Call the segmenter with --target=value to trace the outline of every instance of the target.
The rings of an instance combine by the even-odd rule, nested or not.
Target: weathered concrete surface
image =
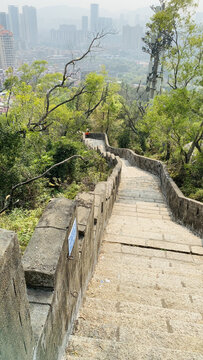
[[[51,200],[43,214],[26,249],[23,259],[23,263],[27,285],[33,287],[41,287],[54,288],[57,281],[57,276],[61,276],[59,270],[61,253],[68,235],[68,231],[70,231],[72,217],[76,207],[75,202],[62,198],[61,198]]]
[[[36,345],[42,333],[51,307],[52,307],[53,297],[53,291],[49,291],[45,289],[36,289],[28,288],[27,291],[28,298],[30,305],[30,310],[31,322],[34,336],[35,344]]]
[[[117,199],[103,239],[103,244],[94,276],[89,286],[84,304],[75,325],[75,330],[71,338],[64,360],[78,359],[107,360],[203,360],[203,322],[202,318],[203,304],[202,272],[203,268],[203,261],[201,239],[182,226],[174,222],[160,190],[160,184],[157,177],[135,167],[130,166],[128,162],[123,159],[122,179]]]
[[[28,288],[28,294],[30,305],[30,313],[35,342],[35,358],[38,360],[53,360],[57,359],[62,348],[64,339],[75,316],[81,295],[81,288],[79,272],[79,260],[78,239],[77,230],[74,244],[70,258],[69,253],[69,243],[68,239],[74,220],[77,226],[76,202],[64,198],[51,200],[45,210],[36,228],[24,255],[23,260],[26,281]]]
[[[15,233],[10,231],[2,230],[1,228],[0,233],[0,360],[32,360],[34,345],[30,318],[28,301],[26,292],[26,288],[18,241]]]

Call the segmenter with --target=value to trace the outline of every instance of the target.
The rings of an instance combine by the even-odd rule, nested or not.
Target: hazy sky
[[[86,0],[0,0],[0,11],[7,11],[8,4],[20,6],[23,5],[31,5],[38,8],[41,7],[59,5],[67,5],[73,7],[79,6],[83,8],[89,7],[91,3],[98,3],[101,8],[108,10],[112,12],[116,11],[117,12],[124,9],[129,10],[135,10],[142,7],[149,6],[158,2],[157,0],[100,0],[96,1]],[[203,0],[199,0],[200,5],[198,10],[203,12]]]

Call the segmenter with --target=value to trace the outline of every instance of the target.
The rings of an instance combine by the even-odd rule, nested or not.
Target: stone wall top
[[[71,224],[71,220],[76,208],[75,202],[64,198],[51,200],[43,214],[26,249],[23,259],[23,265],[24,267],[27,285],[36,287],[38,286],[54,288],[54,284],[56,279],[57,268],[60,258],[61,252],[65,239],[68,235],[68,230]]]

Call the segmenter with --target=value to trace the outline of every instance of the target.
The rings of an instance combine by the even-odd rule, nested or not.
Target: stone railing
[[[180,222],[201,236],[203,236],[203,203],[187,198],[183,194],[171,178],[168,173],[166,166],[162,162],[139,155],[135,153],[131,150],[124,148],[114,148],[109,145],[108,138],[106,134],[98,133],[90,133],[89,137],[93,139],[103,140],[105,144],[106,151],[113,153],[115,155],[128,160],[131,165],[137,166],[144,170],[151,172],[153,174],[157,175],[160,179],[162,191],[166,198],[168,204],[176,221]]]
[[[20,253],[17,237],[14,232],[0,230],[0,360],[54,360],[61,359],[63,353],[87,285],[92,275],[98,256],[104,229],[112,210],[120,180],[121,170],[122,165],[120,159],[112,154],[103,152],[102,155],[115,167],[107,181],[98,183],[93,192],[79,194],[75,201],[62,198],[50,201],[38,224],[22,259]]]

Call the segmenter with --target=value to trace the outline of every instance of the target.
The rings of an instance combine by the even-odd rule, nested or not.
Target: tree
[[[190,86],[198,85],[202,78],[203,68],[202,62],[203,54],[203,34],[200,28],[196,25],[189,18],[182,21],[182,25],[177,28],[177,24],[174,24],[174,34],[172,43],[171,48],[166,51],[165,55],[164,64],[166,69],[168,73],[168,84],[172,89],[185,88]]]
[[[145,133],[141,130],[140,125],[146,110],[146,94],[145,89],[141,88],[140,83],[137,88],[132,87],[127,84],[122,83],[119,100],[121,104],[120,111],[118,117],[120,120],[120,132],[117,136],[118,142],[120,147],[132,146],[135,151],[141,153],[146,150],[145,141]],[[123,145],[126,144],[126,146]]]
[[[163,79],[163,67],[161,63],[161,59],[163,56],[164,52],[170,45],[172,41],[172,37],[173,33],[172,28],[168,27],[166,30],[163,24],[163,20],[160,16],[165,17],[165,2],[160,0],[161,6],[154,7],[156,6],[151,7],[155,14],[152,19],[152,22],[147,24],[148,29],[143,40],[145,44],[142,50],[150,55],[149,72],[147,78],[147,85],[146,90],[149,94],[149,99],[153,99],[156,93],[160,93],[161,89],[161,83]],[[158,78],[159,80],[159,86],[158,83]]]
[[[120,112],[122,106],[120,101],[120,97],[118,93],[120,86],[117,84],[107,79],[106,95],[102,102],[100,104],[95,112],[90,119],[90,126],[96,130],[97,131],[106,132],[110,137],[116,130],[119,116]]]
[[[185,88],[183,89],[177,89],[165,94],[158,96],[154,99],[153,105],[149,107],[143,120],[143,125],[148,133],[148,148],[154,153],[160,154],[164,160],[172,159],[181,163],[179,164],[185,164],[190,163],[195,147],[200,154],[202,152],[201,145],[203,130],[203,107],[202,109],[203,92],[197,91],[190,91]]]
[[[7,90],[8,92],[7,103],[6,118],[8,115],[9,108],[10,106],[10,102],[12,94],[13,88],[18,82],[18,77],[14,75],[13,68],[9,67],[6,72],[7,79],[5,80],[4,85],[4,90]]]
[[[102,33],[98,33],[91,42],[86,52],[84,52],[79,58],[72,59],[65,64],[63,74],[57,74],[51,77],[45,74],[46,68],[46,62],[42,61],[36,61],[29,67],[26,63],[19,69],[20,75],[16,82],[12,73],[6,81],[6,87],[8,90],[12,88],[12,92],[14,96],[14,100],[11,108],[9,109],[10,121],[15,122],[20,131],[37,131],[42,132],[52,125],[53,121],[53,115],[57,110],[65,105],[74,104],[76,100],[80,98],[83,94],[88,93],[91,98],[91,102],[88,103],[88,108],[85,109],[85,114],[89,116],[104,99],[106,95],[106,90],[102,91],[100,99],[97,99],[96,104],[94,101],[96,88],[86,89],[86,84],[81,83],[78,87],[74,87],[71,78],[75,71],[76,64],[84,59],[94,48],[99,46],[99,42],[106,34]],[[52,80],[56,80],[55,84]],[[51,87],[47,88],[49,84]]]
[[[4,212],[8,209],[11,209],[14,204],[13,203],[13,199],[15,190],[23,186],[31,183],[46,176],[49,173],[58,167],[65,164],[70,161],[74,159],[79,158],[83,160],[84,162],[84,158],[82,156],[78,155],[74,155],[60,162],[53,165],[41,174],[34,177],[30,179],[24,180],[24,181],[13,186],[12,186],[10,194],[8,195],[7,196],[6,200],[8,200],[8,204],[2,209],[0,210],[0,214]],[[19,201],[15,202],[18,203],[18,202]]]
[[[149,98],[153,98],[156,94],[161,92],[161,88],[160,88],[163,76],[164,65],[169,74],[169,79],[168,84],[175,89],[181,82],[181,87],[186,86],[195,78],[201,66],[202,52],[202,37],[198,29],[192,21],[192,15],[191,8],[197,6],[193,0],[160,0],[161,7],[152,7],[155,13],[151,18],[151,22],[147,24],[147,31],[143,40],[145,44],[143,50],[151,55],[151,65],[148,76],[147,83],[147,90],[151,92]]]
[[[35,200],[46,186],[54,186],[50,179],[41,179],[41,174],[46,174],[49,168],[53,169],[52,178],[59,174],[63,183],[65,176],[63,171],[76,170],[73,161],[59,170],[54,169],[54,166],[72,155],[78,155],[78,149],[76,145],[67,143],[67,138],[76,139],[89,123],[89,118],[104,101],[108,94],[108,85],[103,75],[90,76],[76,87],[70,78],[76,70],[76,64],[89,54],[91,50],[98,46],[100,40],[106,35],[98,33],[90,44],[86,52],[82,54],[79,58],[71,60],[65,64],[63,75],[59,73],[53,74],[47,74],[47,63],[43,61],[36,61],[30,65],[24,64],[19,68],[18,77],[14,75],[13,70],[9,69],[5,85],[8,98],[8,110],[6,114],[0,116],[0,158],[1,162],[0,173],[0,200],[2,209],[9,207],[19,199],[18,206],[26,206],[31,207],[35,205]],[[73,153],[69,154],[72,148]]]

